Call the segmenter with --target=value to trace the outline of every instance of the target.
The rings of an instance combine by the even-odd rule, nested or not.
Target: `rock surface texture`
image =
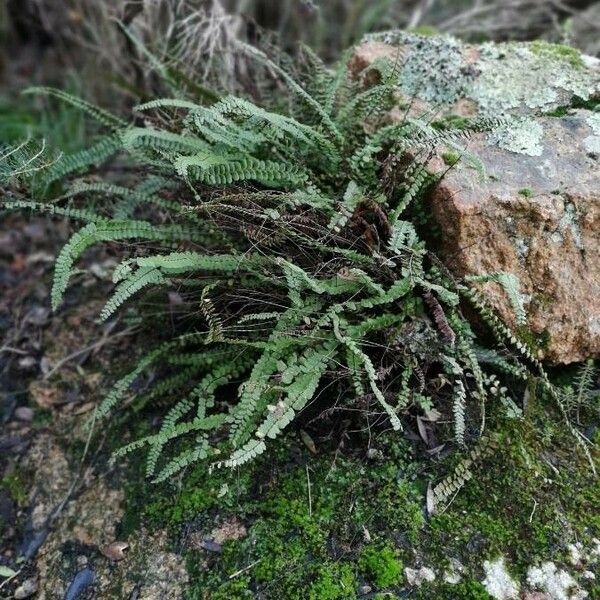
[[[372,35],[356,52],[348,66],[357,77],[380,56],[396,59],[400,79],[398,108],[390,117],[398,120],[407,114],[426,123],[453,116],[502,119],[501,125],[489,133],[476,133],[458,146],[440,148],[430,167],[438,173],[448,171],[431,196],[431,211],[440,231],[440,256],[456,275],[482,275],[504,270],[518,276],[528,315],[527,328],[533,336],[539,358],[564,364],[600,356],[600,112],[592,110],[600,105],[600,61],[579,54],[575,49],[540,42],[501,44],[465,45],[451,38],[427,37],[403,33]],[[501,288],[485,283],[485,296],[513,327],[517,327],[509,302]],[[448,159],[448,150],[461,159],[456,164]]]

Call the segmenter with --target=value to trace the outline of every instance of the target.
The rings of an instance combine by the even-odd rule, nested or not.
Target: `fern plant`
[[[369,67],[373,76],[350,79],[344,60],[332,71],[311,54],[299,82],[257,50],[247,51],[268,66],[289,89],[289,107],[276,112],[231,95],[204,105],[181,99],[158,99],[137,107],[131,125],[87,103],[54,90],[37,89],[78,106],[106,128],[106,133],[89,149],[61,158],[44,172],[49,190],[58,178],[66,188],[46,203],[35,203],[15,194],[3,202],[8,208],[41,210],[83,221],[57,257],[52,294],[52,307],[59,310],[77,260],[92,244],[127,241],[127,252],[113,274],[115,286],[99,317],[109,319],[126,304],[134,304],[144,316],[144,293],[164,298],[168,290],[179,292],[186,310],[167,335],[116,383],[97,410],[97,417],[109,420],[116,410],[141,410],[153,402],[170,403],[158,431],[123,447],[118,454],[147,449],[147,475],[161,482],[195,461],[204,460],[214,466],[237,467],[258,456],[309,404],[320,403],[327,409],[330,397],[342,397],[345,406],[362,407],[396,430],[426,406],[434,405],[454,423],[453,438],[461,445],[481,434],[486,408],[490,404],[512,416],[519,412],[510,392],[497,378],[516,386],[539,368],[533,354],[493,313],[469,282],[453,279],[427,247],[412,220],[411,208],[436,181],[425,167],[433,149],[495,126],[493,121],[474,120],[457,130],[412,118],[391,125],[385,118],[396,102],[397,66],[384,59]],[[490,325],[504,351],[483,348],[461,310],[461,302],[470,302]],[[71,179],[107,161],[125,163],[136,178],[81,181]],[[520,320],[525,319],[514,277],[495,273],[484,280],[503,284]],[[158,374],[148,384],[133,386],[150,373]],[[363,87],[365,79],[379,82],[367,90]]]

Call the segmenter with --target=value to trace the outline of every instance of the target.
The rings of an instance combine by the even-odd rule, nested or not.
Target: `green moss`
[[[551,339],[548,330],[544,330],[540,333],[534,333],[526,326],[521,326],[517,328],[517,332],[519,339],[527,344],[530,349],[535,353],[536,350],[546,351],[548,347]],[[542,298],[543,294],[538,297]]]
[[[591,98],[587,99],[582,98],[576,95],[571,102],[571,106],[574,108],[584,109],[594,111],[598,111],[600,108],[600,100],[595,95]]]
[[[562,560],[561,550],[567,542],[580,538],[589,540],[600,531],[600,498],[598,484],[587,461],[574,446],[574,439],[555,414],[551,417],[539,407],[536,400],[531,398],[527,420],[508,423],[504,428],[502,441],[498,451],[476,469],[474,477],[461,490],[448,510],[431,518],[426,553],[442,563],[447,556],[456,557],[473,570],[480,569],[483,560],[505,555],[518,574],[524,574],[528,565],[537,560]],[[548,456],[553,456],[552,464],[548,464]],[[568,535],[564,527],[567,521],[569,525]]]
[[[358,563],[361,571],[367,579],[376,585],[380,588],[386,588],[399,585],[402,581],[403,577],[403,567],[402,563],[399,559],[395,549],[389,545],[385,545],[379,548],[368,546],[363,552]]]
[[[357,581],[352,568],[349,564],[334,564],[323,567],[318,571],[316,580],[309,590],[308,595],[308,600],[339,600],[346,599],[350,600],[356,598]]]
[[[427,25],[421,25],[409,31],[415,34],[423,36],[434,36],[439,35],[439,30],[433,26]]]
[[[462,117],[457,115],[448,115],[440,119],[436,120],[431,123],[432,127],[437,130],[458,129],[463,129],[467,127],[472,123],[472,119],[466,117]]]
[[[26,484],[19,471],[15,471],[12,473],[4,476],[0,482],[0,488],[6,490],[18,506],[25,506],[28,496]]]
[[[533,191],[529,188],[523,188],[518,191],[519,195],[520,195],[526,198],[531,198],[533,195]]]
[[[595,97],[588,99],[584,99],[578,96],[574,96],[570,104],[566,106],[560,106],[550,111],[544,113],[545,116],[554,117],[562,117],[567,116],[571,113],[573,109],[583,109],[593,111],[597,111],[600,106],[600,101]]]
[[[437,600],[494,600],[481,583],[473,580],[461,582],[455,585],[444,583],[435,586],[435,592],[429,587],[420,591],[418,596],[419,600],[427,600],[434,598]]]
[[[544,113],[544,116],[561,118],[559,117],[562,117],[567,116],[570,112],[571,107],[569,106],[559,106],[554,109]]]
[[[585,543],[600,535],[600,485],[559,416],[550,413],[533,389],[524,420],[489,420],[488,425],[501,435],[499,450],[473,468],[473,475],[444,512],[426,519],[424,512],[426,480],[440,481],[462,459],[458,453],[440,462],[416,460],[413,446],[393,432],[371,440],[372,459],[329,451],[318,444],[320,455],[315,457],[291,436],[274,445],[274,454],[238,471],[214,475],[199,467],[188,472],[177,486],[155,486],[132,482],[137,499],[128,509],[146,524],[169,527],[174,540],[181,539],[182,528],[209,532],[219,523],[234,517],[244,523],[248,535],[225,543],[221,553],[187,549],[187,565],[192,584],[187,597],[205,600],[245,600],[253,598],[301,600],[312,599],[354,599],[362,579],[378,589],[388,590],[403,585],[403,564],[413,566],[415,553],[439,573],[447,568],[449,558],[456,558],[466,566],[472,578],[482,578],[482,561],[503,555],[518,577],[536,560],[565,561],[566,544],[577,539]],[[412,592],[415,598],[482,600],[489,598],[477,581],[466,581],[456,586],[447,586],[439,579]]]
[[[453,166],[457,164],[460,160],[461,156],[456,152],[452,152],[448,151],[450,152],[445,152],[441,154],[442,159],[444,160],[445,164],[449,166]]]
[[[554,44],[541,40],[530,42],[529,46],[530,50],[536,55],[550,58],[554,60],[568,62],[573,68],[584,68],[585,65],[581,57],[580,51],[572,47],[558,44]]]

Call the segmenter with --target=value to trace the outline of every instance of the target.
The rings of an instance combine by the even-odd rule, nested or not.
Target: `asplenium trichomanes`
[[[126,240],[131,251],[114,270],[114,290],[100,315],[107,320],[125,304],[135,305],[144,317],[144,292],[164,300],[169,290],[178,292],[185,309],[175,325],[114,387],[96,411],[101,419],[127,407],[138,410],[157,399],[171,402],[158,431],[123,447],[117,454],[147,448],[147,474],[160,482],[198,459],[230,467],[245,463],[262,452],[315,399],[373,411],[398,431],[409,415],[435,407],[453,419],[455,440],[460,444],[478,431],[468,420],[481,418],[489,401],[515,415],[519,409],[497,375],[523,381],[538,364],[528,350],[489,309],[468,283],[451,277],[421,239],[411,220],[411,203],[418,202],[436,179],[425,168],[433,149],[495,124],[475,119],[458,129],[406,116],[401,122],[389,122],[387,115],[396,102],[397,64],[379,59],[358,77],[349,77],[344,60],[332,71],[309,53],[300,82],[253,50],[288,89],[286,110],[272,111],[243,98],[228,96],[203,106],[183,99],[158,99],[136,107],[132,124],[54,89],[37,90],[76,104],[106,127],[107,133],[90,148],[54,162],[45,173],[47,185],[111,160],[128,164],[126,184],[106,174],[104,182],[76,180],[65,193],[44,204],[13,198],[9,207],[31,207],[85,222],[64,246],[57,259],[52,294],[52,307],[59,308],[77,258],[94,243]],[[470,301],[513,353],[482,350],[461,310],[460,298]],[[136,395],[132,385],[150,371],[159,374]],[[513,277],[496,277],[519,303]],[[217,393],[235,386],[238,395]],[[155,311],[145,318],[161,320]]]

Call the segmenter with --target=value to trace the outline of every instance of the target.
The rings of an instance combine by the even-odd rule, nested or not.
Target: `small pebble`
[[[13,597],[17,600],[27,598],[31,596],[37,592],[38,586],[37,582],[33,577],[24,581],[16,590]]]
[[[26,406],[20,406],[15,409],[14,413],[14,417],[19,421],[30,422],[33,420],[33,415],[34,415],[33,411],[30,407]]]

